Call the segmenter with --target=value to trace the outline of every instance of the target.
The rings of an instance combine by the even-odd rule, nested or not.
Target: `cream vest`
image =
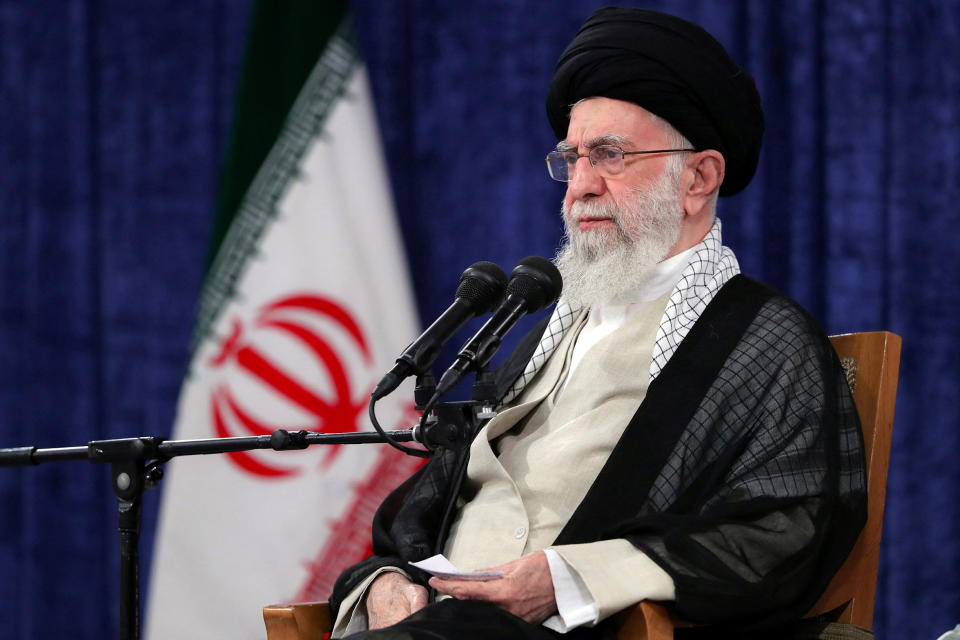
[[[481,430],[471,446],[467,475],[460,497],[460,507],[443,553],[461,570],[474,570],[498,565],[551,545],[586,494],[647,392],[652,348],[670,293],[636,310],[623,325],[588,350],[559,395],[557,391],[566,378],[575,341],[586,320],[585,311],[575,321],[544,368],[510,407],[502,411]]]

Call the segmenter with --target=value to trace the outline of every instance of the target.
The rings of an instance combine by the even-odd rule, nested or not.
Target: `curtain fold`
[[[184,371],[214,204],[214,197],[248,13],[247,3],[227,1],[137,3],[75,0],[68,2],[0,2],[0,360],[0,447],[31,445],[50,447],[82,445],[91,440],[142,435],[168,436]],[[24,469],[0,469],[0,638],[116,638],[119,595],[119,542],[116,501],[110,489],[109,467],[71,461]],[[157,492],[148,492],[141,548],[141,575],[149,575]]]

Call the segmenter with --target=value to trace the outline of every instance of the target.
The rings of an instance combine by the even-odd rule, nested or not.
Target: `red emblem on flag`
[[[354,432],[360,430],[360,417],[365,409],[371,388],[372,356],[364,332],[345,307],[327,298],[313,294],[294,294],[264,305],[249,328],[234,318],[230,335],[223,340],[217,354],[209,362],[210,367],[223,369],[226,374],[213,388],[210,401],[213,428],[218,437],[268,435],[279,428],[331,432]],[[244,471],[266,478],[279,478],[299,474],[303,468],[281,466],[265,462],[250,452],[227,453],[229,459]],[[339,451],[339,446],[326,447],[322,465],[330,465]],[[351,383],[350,370],[360,368],[364,392],[355,394],[360,385]],[[278,415],[303,417],[308,422],[295,424],[284,422]],[[313,376],[303,370],[316,372]]]
[[[372,352],[363,329],[344,305],[314,293],[291,294],[261,307],[253,320],[245,324],[234,318],[229,336],[224,337],[208,365],[218,371],[219,377],[210,388],[210,412],[213,431],[220,437],[266,435],[281,427],[328,432],[354,432],[367,427],[364,412],[378,372],[374,370]],[[375,508],[391,490],[424,462],[383,445],[377,448],[371,466],[350,485],[350,499],[342,513],[328,520],[330,531],[321,548],[304,561],[306,576],[297,590],[298,597],[326,597],[335,578],[343,569],[370,554],[370,523]],[[263,479],[277,479],[297,476],[310,467],[304,466],[302,452],[283,453],[256,451],[225,454],[239,469]],[[414,423],[419,417],[410,401],[398,406],[400,423]],[[328,467],[341,449],[337,446],[325,446],[320,467]]]

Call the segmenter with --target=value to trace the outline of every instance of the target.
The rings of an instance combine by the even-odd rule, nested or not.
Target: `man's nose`
[[[605,190],[605,184],[604,180],[590,163],[589,158],[580,157],[575,165],[572,179],[568,183],[568,195],[575,200],[580,200],[594,196],[598,196],[603,194]]]

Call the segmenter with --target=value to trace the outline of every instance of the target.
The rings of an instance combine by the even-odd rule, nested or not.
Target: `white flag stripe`
[[[349,80],[344,97],[333,103],[322,133],[311,142],[277,200],[275,216],[260,235],[255,257],[247,260],[233,297],[227,299],[207,338],[196,347],[191,375],[182,392],[174,438],[188,438],[241,435],[287,427],[335,430],[367,427],[366,402],[371,388],[417,331],[411,292],[364,71],[357,65]],[[411,461],[384,452],[381,444],[337,448],[315,447],[303,452],[256,452],[239,457],[209,456],[176,459],[168,465],[145,634],[154,640],[176,637],[262,638],[261,606],[330,584],[318,565],[326,555],[362,554],[369,536],[356,536],[357,523],[367,523],[378,500],[357,494],[388,481],[395,483],[411,470]],[[385,426],[401,426],[412,397],[408,386],[378,404],[378,415]],[[344,541],[330,540],[332,526],[338,525]],[[396,469],[399,477],[387,479],[384,465]]]

